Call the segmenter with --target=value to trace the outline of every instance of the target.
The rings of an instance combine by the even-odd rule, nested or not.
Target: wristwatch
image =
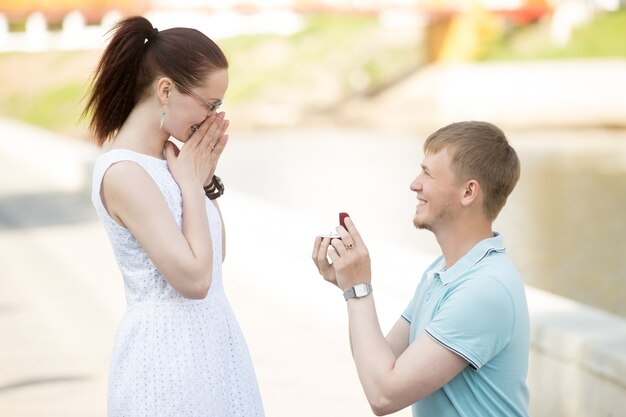
[[[343,294],[344,298],[346,301],[351,298],[362,298],[372,293],[372,285],[364,283],[359,283],[354,286],[347,289]]]

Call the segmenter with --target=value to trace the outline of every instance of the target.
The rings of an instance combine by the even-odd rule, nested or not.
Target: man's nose
[[[420,191],[422,188],[422,184],[420,180],[420,176],[419,175],[411,182],[410,187],[410,189],[413,191]]]

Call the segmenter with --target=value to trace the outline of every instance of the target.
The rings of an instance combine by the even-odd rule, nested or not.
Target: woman
[[[174,28],[159,32],[144,17],[131,17],[115,25],[112,38],[97,67],[85,112],[91,116],[90,129],[99,145],[111,139],[110,149],[98,158],[94,168],[92,201],[110,239],[125,285],[128,308],[118,331],[110,365],[108,403],[108,416],[151,417],[263,416],[263,409],[251,360],[241,332],[224,293],[221,278],[224,242],[223,223],[216,199],[223,191],[223,185],[214,174],[218,160],[227,142],[228,122],[218,110],[228,86],[228,62],[219,47],[199,31],[186,28]],[[184,143],[180,150],[167,139],[171,136]]]

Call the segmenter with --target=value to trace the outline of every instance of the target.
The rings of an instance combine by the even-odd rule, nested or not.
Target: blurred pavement
[[[0,224],[0,415],[8,417],[85,417],[105,416],[107,366],[115,331],[125,307],[122,282],[105,235],[90,204],[84,181],[88,181],[87,165],[96,152],[90,146],[14,122],[0,119]],[[345,305],[340,293],[317,276],[309,257],[314,236],[335,227],[337,211],[346,207],[332,205],[332,215],[316,219],[279,204],[275,205],[238,191],[234,185],[251,175],[240,164],[257,152],[233,138],[229,157],[222,162],[227,191],[220,203],[225,216],[228,235],[227,257],[224,269],[225,286],[251,350],[268,416],[372,416],[362,393],[349,351]],[[398,287],[378,285],[376,302],[387,311],[380,318],[386,330],[395,321],[412,293],[413,282],[404,282]],[[397,414],[410,416],[409,409]]]

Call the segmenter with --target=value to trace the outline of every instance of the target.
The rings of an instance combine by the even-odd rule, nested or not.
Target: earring
[[[161,118],[159,126],[160,131],[162,129],[166,114],[165,110],[163,109],[161,113]]]

